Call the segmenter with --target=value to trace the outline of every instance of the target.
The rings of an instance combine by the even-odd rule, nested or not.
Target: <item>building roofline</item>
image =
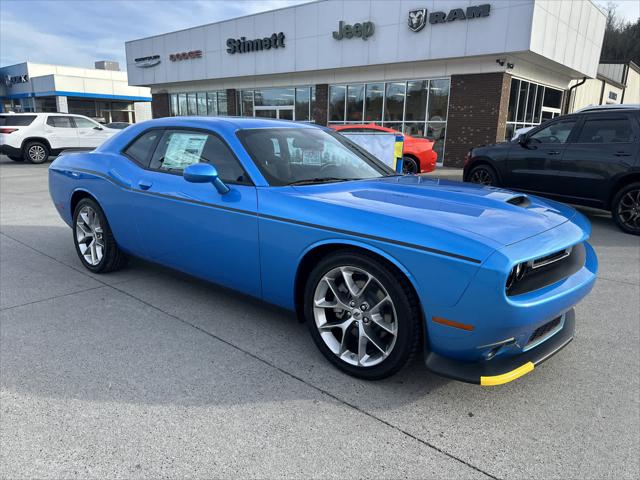
[[[201,28],[236,20],[274,12],[298,7],[299,6],[314,3],[320,3],[328,0],[309,0],[307,1],[302,1],[301,3],[264,11],[227,19],[195,26],[185,28],[178,30],[167,32],[125,41],[125,46],[130,43],[159,37],[170,34],[178,33],[198,28]]]

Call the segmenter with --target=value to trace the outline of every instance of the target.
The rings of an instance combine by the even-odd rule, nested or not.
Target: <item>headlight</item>
[[[529,267],[528,262],[523,262],[514,266],[510,272],[507,279],[506,286],[506,290],[509,291],[516,281],[521,281],[527,271]]]

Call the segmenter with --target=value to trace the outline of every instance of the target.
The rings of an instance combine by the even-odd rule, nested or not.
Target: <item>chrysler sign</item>
[[[140,68],[147,68],[152,67],[157,65],[161,62],[160,55],[152,55],[150,56],[142,57],[134,59],[135,65]]]

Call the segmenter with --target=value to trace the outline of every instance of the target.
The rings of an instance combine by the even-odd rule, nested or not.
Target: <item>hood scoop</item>
[[[516,195],[506,200],[506,204],[507,203],[524,208],[528,208],[531,204],[531,200],[525,195]]]

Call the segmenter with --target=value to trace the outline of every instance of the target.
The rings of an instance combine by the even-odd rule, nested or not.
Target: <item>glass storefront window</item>
[[[346,86],[336,85],[329,86],[329,121],[332,122],[338,121],[340,122],[345,120],[345,108]]]
[[[427,120],[431,122],[438,121],[446,121],[449,101],[450,80],[446,79],[441,80],[430,80],[428,106],[429,114]]]
[[[363,117],[364,95],[364,91],[365,87],[363,83],[359,85],[348,85],[347,90],[347,121],[362,122]]]
[[[563,91],[561,90],[531,82],[514,78],[511,82],[511,88],[510,92],[505,136],[505,140],[510,140],[513,136],[516,130],[526,127],[531,127],[536,126],[549,119],[561,114]]]
[[[390,121],[403,121],[403,112],[405,93],[405,82],[386,83],[385,106],[384,118],[385,122]]]
[[[196,93],[188,93],[187,95],[187,99],[188,115],[197,115],[197,97]]]
[[[427,133],[426,137],[435,141],[434,145],[433,150],[437,152],[438,156],[438,161],[442,162],[444,155],[444,150],[446,134],[446,122],[429,122],[427,125]]]
[[[543,100],[543,96],[545,88],[541,85],[538,85],[536,98],[535,105],[535,110],[533,118],[533,122],[539,124],[541,121],[541,113]]]
[[[525,117],[526,105],[528,88],[530,83],[522,81],[520,84],[518,106],[517,115],[516,117],[518,122],[523,122]]]
[[[296,88],[295,105],[295,119],[298,121],[310,121],[310,89],[307,87],[304,88]]]
[[[366,85],[365,117],[365,122],[379,122],[382,120],[382,116],[384,93],[384,83],[371,83]]]
[[[415,137],[425,137],[425,126],[424,122],[417,122],[413,123],[404,123],[403,134],[408,135]]]
[[[545,89],[544,97],[543,106],[558,109],[560,109],[562,105],[562,91],[550,88]]]
[[[216,92],[209,92],[206,94],[207,108],[207,115],[210,116],[217,116],[218,114],[217,101],[217,96]]]
[[[426,108],[428,93],[428,81],[411,81],[407,83],[406,103],[405,112],[405,122],[414,121],[424,121],[426,114]]]
[[[217,93],[218,107],[218,115],[222,115],[225,116],[228,114],[227,101],[227,95],[226,91],[218,91]]]
[[[508,110],[507,121],[511,122],[516,120],[516,114],[519,85],[520,81],[516,79],[512,79],[511,84]]]
[[[206,116],[207,114],[207,102],[206,93],[202,92],[198,92],[197,95],[197,115],[200,116]]]
[[[241,116],[253,116],[253,112],[254,92],[252,91],[241,91]]]
[[[254,106],[285,106],[294,105],[294,96],[295,88],[267,88],[254,91]]]
[[[182,93],[178,95],[179,110],[179,114],[180,116],[184,116],[188,114],[187,103],[187,97],[186,93]]]
[[[171,112],[170,112],[172,116],[178,116],[179,114],[178,99],[178,95],[176,94],[171,94],[170,97],[170,104]]]

